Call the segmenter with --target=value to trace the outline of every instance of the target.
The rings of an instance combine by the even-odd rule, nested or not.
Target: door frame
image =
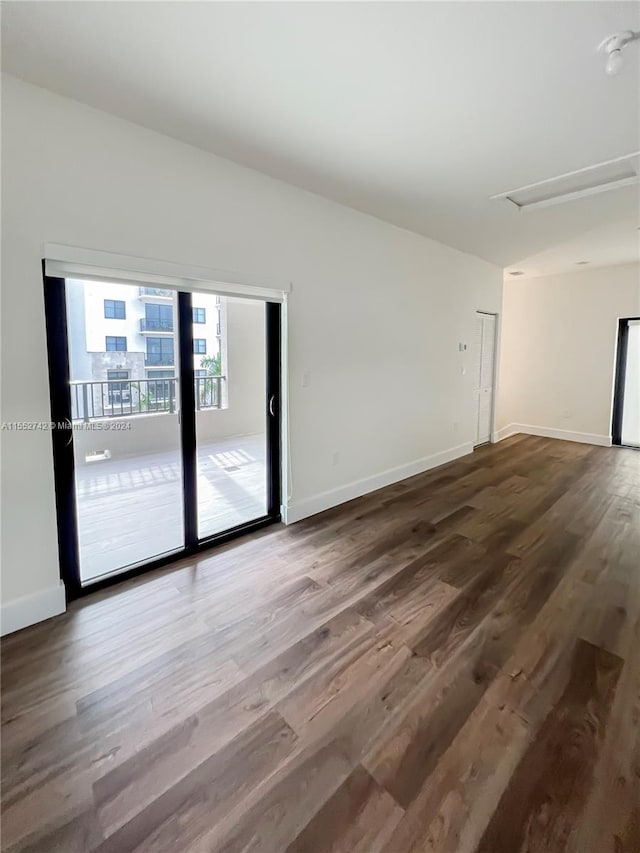
[[[72,600],[196,554],[281,520],[282,448],[282,304],[265,300],[265,355],[266,359],[265,396],[266,416],[267,514],[199,540],[197,531],[197,457],[191,292],[178,290],[178,357],[180,409],[179,429],[182,464],[184,540],[183,546],[154,558],[136,563],[83,585],[80,574],[79,541],[71,395],[65,278],[48,275],[42,262],[50,397],[55,494],[60,571],[68,602]]]
[[[623,445],[622,440],[622,429],[624,402],[624,395],[628,346],[629,323],[633,321],[640,321],[640,317],[627,317],[618,319],[618,326],[615,369],[612,414],[612,445],[637,449],[635,445]]]

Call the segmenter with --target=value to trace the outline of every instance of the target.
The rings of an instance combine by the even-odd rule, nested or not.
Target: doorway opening
[[[612,426],[612,443],[615,445],[640,449],[640,317],[619,319],[618,338]]]
[[[183,291],[117,282],[44,276],[52,417],[59,547],[62,575],[70,598],[276,521],[280,521],[280,304],[257,298],[251,299],[205,291]]]

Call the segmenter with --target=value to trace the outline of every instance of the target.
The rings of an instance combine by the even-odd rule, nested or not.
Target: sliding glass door
[[[266,356],[266,308],[264,302],[230,297],[225,298],[200,293],[192,295],[194,323],[193,360],[195,391],[197,458],[197,521],[198,539],[204,539],[268,514],[267,440],[268,409],[265,405]]]
[[[177,294],[171,291],[114,284],[67,280],[66,291],[70,391],[80,582],[87,583],[128,567],[180,549],[184,546],[182,480],[179,422],[180,405],[175,355]]]
[[[55,469],[61,565],[71,596],[125,574],[130,574],[280,518],[280,430],[279,407],[280,369],[280,305],[206,292],[191,293],[122,283],[45,278],[45,288]]]

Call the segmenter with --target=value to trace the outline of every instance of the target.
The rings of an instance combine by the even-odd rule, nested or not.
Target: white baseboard
[[[57,585],[31,595],[22,597],[2,604],[0,611],[0,632],[2,636],[9,634],[21,629],[62,613],[66,610],[65,588],[61,580]]]
[[[504,427],[499,430],[492,433],[491,440],[492,443],[496,443],[500,441],[504,440],[516,434],[520,431],[515,424],[511,424]]]
[[[401,466],[389,469],[375,476],[358,480],[334,490],[328,491],[289,505],[283,508],[282,519],[285,524],[291,524],[361,496],[459,458],[473,452],[473,444],[465,443],[460,445]]]
[[[492,441],[497,442],[519,433],[562,440],[584,443],[607,447],[612,445],[611,436],[578,432],[560,429],[521,424],[511,424],[492,434]]]

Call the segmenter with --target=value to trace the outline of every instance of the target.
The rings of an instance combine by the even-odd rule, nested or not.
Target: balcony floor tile
[[[79,527],[81,575],[83,581],[91,580],[122,567],[180,548],[183,544],[181,467],[179,450],[172,450],[129,457],[114,458],[77,466],[76,481]],[[198,515],[200,536],[205,537],[266,514],[266,438],[264,434],[226,438],[198,446]]]

